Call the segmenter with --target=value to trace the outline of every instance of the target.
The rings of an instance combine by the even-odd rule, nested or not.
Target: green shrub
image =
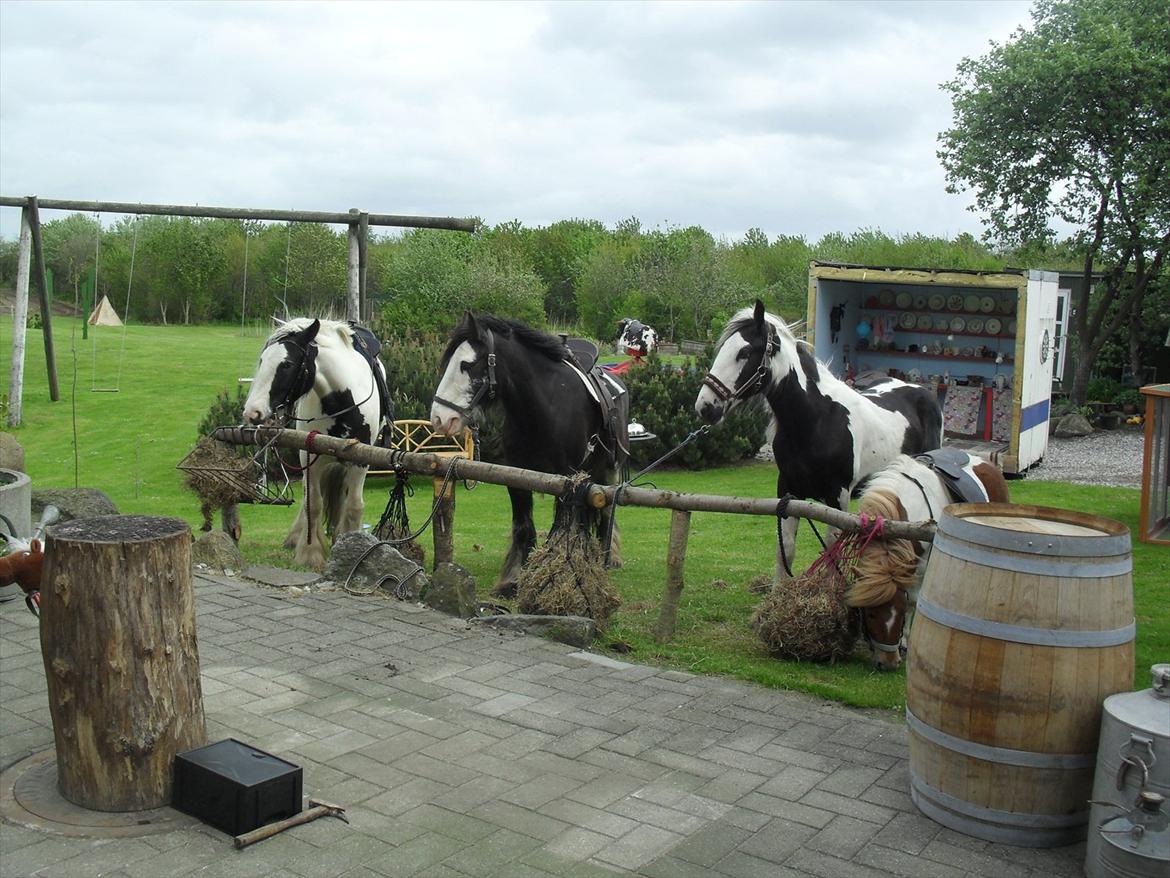
[[[655,354],[644,363],[634,366],[622,377],[630,391],[630,418],[643,426],[657,438],[632,443],[631,470],[637,471],[677,446],[702,424],[693,408],[706,370],[689,360],[681,367],[662,362]],[[670,459],[666,465],[696,469],[712,467],[752,457],[763,443],[767,419],[762,407],[748,404],[736,410],[718,426],[694,440]]]
[[[207,436],[216,428],[222,426],[234,426],[242,423],[242,415],[246,399],[248,385],[237,383],[233,392],[228,386],[221,389],[205,415],[197,427],[197,437]],[[247,455],[253,454],[247,446],[239,446],[240,454]]]
[[[1114,378],[1105,376],[1100,376],[1091,379],[1088,383],[1086,393],[1086,400],[1090,402],[1110,402],[1116,399],[1119,393],[1127,389],[1120,381]]]
[[[1145,399],[1139,390],[1135,388],[1130,388],[1118,391],[1113,399],[1114,404],[1120,407],[1122,406],[1131,405],[1139,409],[1143,409],[1145,404]]]

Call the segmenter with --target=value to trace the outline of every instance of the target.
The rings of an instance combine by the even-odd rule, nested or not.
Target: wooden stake
[[[659,619],[655,629],[655,639],[660,643],[668,642],[672,637],[675,630],[678,606],[684,585],[685,558],[689,535],[690,511],[676,509],[672,511],[670,533],[667,556],[667,573],[666,582]]]

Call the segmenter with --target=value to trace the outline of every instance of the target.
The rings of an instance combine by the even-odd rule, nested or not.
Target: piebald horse
[[[880,670],[893,670],[899,666],[904,648],[907,616],[916,599],[917,573],[926,548],[915,540],[873,539],[863,549],[853,570],[852,584],[846,593],[846,604],[860,609],[862,631],[870,648],[874,666]],[[903,521],[937,521],[944,507],[957,500],[940,472],[919,459],[900,454],[886,468],[869,478],[859,502],[858,511],[872,517]],[[962,469],[966,475],[963,502],[1009,502],[1007,485],[1000,468],[980,458],[969,455]]]
[[[281,324],[268,338],[262,350],[242,416],[247,424],[273,423],[373,444],[386,435],[393,420],[383,366],[376,356],[381,345],[368,330],[352,323],[295,317]],[[300,451],[305,496],[284,546],[295,549],[295,562],[320,571],[325,564],[325,522],[332,533],[360,530],[364,508],[363,490],[367,467],[341,462],[328,455],[313,455]]]
[[[744,308],[732,317],[719,339],[714,360],[694,404],[696,412],[707,424],[716,424],[743,401],[762,396],[772,415],[767,434],[778,470],[777,495],[813,500],[844,510],[854,488],[867,477],[881,469],[901,453],[915,454],[942,446],[942,411],[934,391],[889,377],[860,391],[833,375],[827,366],[817,361],[807,343],[798,341],[788,326],[757,300],[753,308]],[[781,524],[776,567],[776,580],[791,576],[799,518],[784,517]]]

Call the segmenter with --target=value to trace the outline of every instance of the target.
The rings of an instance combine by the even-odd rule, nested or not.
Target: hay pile
[[[258,484],[260,473],[259,467],[251,457],[242,456],[235,447],[207,436],[202,436],[180,465],[184,473],[184,485],[201,499],[201,511],[204,520],[202,531],[212,530],[212,515],[215,510],[251,500],[238,485]]]
[[[752,619],[752,625],[772,655],[780,659],[831,663],[850,654],[859,632],[855,612],[844,603],[845,580],[830,564],[794,579],[777,583],[757,608]]]
[[[610,582],[601,546],[588,529],[587,507],[567,502],[559,505],[555,523],[545,544],[533,552],[518,579],[517,598],[520,613],[547,615],[575,615],[591,618],[603,626],[620,604],[620,598]],[[588,484],[586,477],[579,474],[574,484],[578,487]]]

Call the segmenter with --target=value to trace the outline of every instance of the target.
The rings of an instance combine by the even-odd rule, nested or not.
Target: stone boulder
[[[469,620],[470,624],[490,628],[501,632],[509,631],[520,634],[528,634],[540,636],[576,647],[587,648],[591,646],[596,636],[597,625],[594,619],[578,616],[561,616],[518,614],[501,615],[473,618]]]
[[[0,432],[0,469],[8,469],[25,473],[25,454],[22,446],[12,433],[6,432]]]
[[[1085,436],[1093,433],[1093,427],[1085,417],[1077,411],[1062,417],[1056,427],[1054,435],[1059,438],[1072,438]]]
[[[372,591],[384,577],[391,577],[381,583],[381,588],[403,600],[417,600],[429,585],[422,567],[405,557],[391,546],[382,544],[372,535],[358,531],[337,535],[324,570],[324,577],[335,582],[340,588],[348,581],[349,587],[361,591]]]
[[[465,619],[476,615],[476,580],[469,571],[457,564],[445,562],[437,566],[433,574],[430,585],[425,594],[424,601],[428,606],[443,613]]]
[[[201,536],[192,544],[192,564],[202,565],[214,571],[225,572],[229,571],[236,572],[243,570],[245,562],[238,547],[230,535],[217,529]]]
[[[117,507],[103,491],[89,488],[40,489],[32,490],[32,516],[34,520],[39,520],[42,510],[48,505],[54,505],[59,509],[61,522],[98,516],[119,514]]]

